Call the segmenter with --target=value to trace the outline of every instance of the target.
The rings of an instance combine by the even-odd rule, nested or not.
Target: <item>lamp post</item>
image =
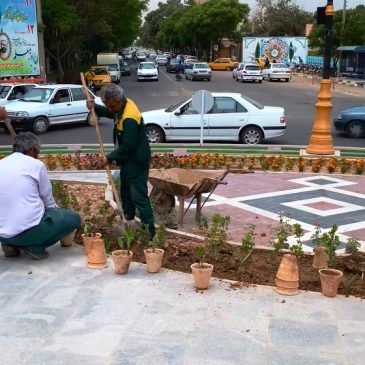
[[[333,146],[331,123],[331,113],[332,109],[331,94],[331,86],[330,73],[332,40],[333,18],[334,11],[333,0],[327,0],[327,4],[325,8],[318,8],[317,13],[317,24],[325,24],[326,29],[324,43],[324,64],[322,78],[320,85],[320,89],[316,106],[316,115],[313,126],[309,144],[306,150],[307,154],[331,155],[335,153]],[[320,10],[324,10],[324,14],[320,15]]]

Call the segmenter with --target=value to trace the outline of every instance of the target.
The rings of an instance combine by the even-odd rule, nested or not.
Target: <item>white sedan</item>
[[[141,62],[138,67],[137,72],[137,81],[144,80],[153,80],[158,81],[158,74],[159,76],[158,69],[158,65],[153,61],[149,62]]]
[[[264,67],[263,71],[262,69],[263,78],[269,80],[267,81],[278,80],[284,79],[288,83],[291,77],[291,71],[289,67],[286,64],[282,63],[272,63],[269,65]]]
[[[7,106],[7,111],[12,125],[15,130],[30,130],[37,134],[42,134],[46,133],[49,127],[58,124],[68,124],[77,122],[92,125],[90,114],[86,106],[86,96],[81,85],[63,84],[39,86],[31,89],[18,101],[13,102]],[[101,98],[96,96],[89,90],[90,97],[94,98],[97,104],[103,105]]]
[[[212,93],[214,100],[213,108],[203,116],[203,137],[205,141],[237,141],[247,144],[259,144],[264,140],[281,136],[285,134],[286,124],[284,114],[284,110],[282,107],[264,106],[258,102],[246,96],[236,93]],[[201,117],[198,111],[192,108],[191,98],[164,109],[143,112],[142,114],[148,132],[148,136],[150,143],[160,143],[166,141],[180,140],[199,141],[200,137],[201,123]]]

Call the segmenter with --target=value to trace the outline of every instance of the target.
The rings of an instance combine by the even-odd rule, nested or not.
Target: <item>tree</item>
[[[121,47],[127,46],[136,38],[141,22],[141,15],[146,8],[147,0],[108,0],[107,6],[102,7],[99,0],[80,1],[76,0],[42,0],[42,9],[45,29],[44,36],[46,53],[57,65],[59,81],[63,82],[65,77],[64,69],[73,68],[83,54],[89,54],[89,60],[94,59],[97,53],[103,51],[119,51]]]
[[[305,25],[312,22],[312,15],[308,12],[305,11],[293,2],[293,0],[257,0],[257,7],[254,11],[252,19],[253,34],[257,36],[302,36],[305,32]]]
[[[334,13],[333,21],[332,44],[331,54],[334,61],[334,68],[336,68],[338,57],[336,50],[341,45],[353,46],[365,44],[365,7],[361,5],[356,8],[347,10],[346,15],[346,21],[344,25],[342,23],[342,10],[339,10]],[[319,54],[323,54],[325,34],[325,26],[315,24],[311,32],[308,37],[308,43],[310,48],[317,49]]]
[[[260,58],[261,54],[260,46],[259,42],[257,42],[255,52],[255,59]]]
[[[246,20],[249,12],[249,7],[245,4],[240,4],[238,0],[210,0],[203,4],[194,6],[186,7],[182,10],[178,10],[168,17],[161,23],[159,32],[157,34],[157,39],[160,46],[166,46],[169,44],[179,48],[187,49],[196,48],[199,55],[202,51],[208,52],[214,44],[218,44],[222,38],[226,37],[231,39],[237,37],[237,26]]]

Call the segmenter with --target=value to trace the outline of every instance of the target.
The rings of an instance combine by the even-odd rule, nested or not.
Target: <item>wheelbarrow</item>
[[[149,177],[149,181],[153,188],[150,194],[150,198],[154,205],[155,212],[162,214],[170,212],[175,206],[175,195],[178,199],[179,203],[178,220],[178,224],[182,225],[184,216],[190,207],[193,199],[191,201],[185,212],[184,209],[184,203],[185,199],[194,198],[196,199],[196,219],[200,216],[202,207],[218,185],[223,183],[222,181],[228,172],[228,170],[220,171],[201,171],[193,169],[172,168],[170,169],[158,169],[150,170]],[[207,198],[202,205],[202,194],[210,193]]]

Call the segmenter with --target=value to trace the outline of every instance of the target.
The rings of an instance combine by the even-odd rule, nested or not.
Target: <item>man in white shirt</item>
[[[0,160],[0,240],[5,256],[19,256],[21,251],[25,251],[34,259],[42,259],[48,257],[47,248],[78,228],[80,221],[79,215],[75,212],[63,209],[58,209],[52,194],[52,187],[44,163],[37,159],[40,147],[40,140],[32,132],[25,132],[19,134],[14,140],[12,154]]]

